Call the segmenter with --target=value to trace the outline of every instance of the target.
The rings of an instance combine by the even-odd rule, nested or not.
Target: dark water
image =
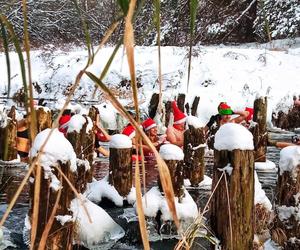
[[[19,165],[12,164],[11,166],[3,168],[0,164],[0,218],[2,216],[25,175],[27,170],[27,166],[23,164]],[[10,249],[27,249],[22,240],[22,233],[24,225],[24,219],[28,211],[29,202],[28,191],[28,185],[26,185],[15,206],[4,225],[11,238],[10,240],[18,247]],[[117,223],[124,227],[132,227],[130,230],[133,235],[126,235],[126,239],[122,240],[110,248],[113,249],[143,249],[139,242],[137,242],[135,233],[140,234],[136,223],[127,223],[124,219],[120,219],[118,216],[124,212],[122,208],[111,209],[111,208],[106,211],[115,219]],[[276,182],[277,180],[277,171],[257,171],[263,188],[271,202],[274,202]],[[148,162],[146,165],[146,185],[148,189],[157,184],[158,173],[157,168],[153,162]],[[95,178],[98,180],[102,179],[108,172],[108,158],[98,158],[95,164]],[[210,191],[196,189],[188,189],[191,195],[199,207],[203,207],[210,193]],[[150,245],[152,249],[172,249],[177,242],[177,240],[165,240],[163,241],[154,242]],[[274,147],[268,147],[267,158],[278,166],[279,156],[280,150]],[[291,133],[271,133],[271,137],[276,140],[289,141],[291,137]],[[211,176],[213,160],[210,156],[206,160],[206,175]]]

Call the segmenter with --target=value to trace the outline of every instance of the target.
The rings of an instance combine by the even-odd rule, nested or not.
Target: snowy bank
[[[280,167],[280,175],[282,175],[284,171],[291,172],[294,178],[297,178],[297,166],[299,166],[300,164],[300,146],[288,146],[290,147],[283,148],[280,152],[279,169]]]

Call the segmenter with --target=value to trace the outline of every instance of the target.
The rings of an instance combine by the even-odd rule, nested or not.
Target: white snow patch
[[[76,162],[77,166],[82,165],[86,166],[85,167],[85,171],[91,170],[90,169],[90,164],[88,160],[87,159],[81,160],[83,159],[78,159],[77,157]]]
[[[198,186],[200,189],[207,190],[211,190],[212,183],[212,179],[206,175],[204,175],[204,179],[200,182]],[[184,186],[187,187],[191,187],[191,184],[189,179],[184,179]]]
[[[160,147],[159,154],[161,155],[162,159],[167,160],[177,160],[179,161],[184,159],[184,154],[182,149],[176,145],[172,144],[165,144]]]
[[[221,150],[227,150],[231,151],[236,149],[245,150],[252,150],[254,149],[253,142],[253,136],[249,131],[248,129],[243,126],[239,124],[233,123],[228,123],[223,125],[222,125],[216,133],[215,135],[215,139],[214,148],[220,151]]]
[[[270,170],[276,170],[276,168],[277,168],[275,163],[269,160],[266,160],[266,162],[255,162],[255,170],[261,170],[259,171]]]
[[[265,206],[265,208],[267,208],[270,212],[272,209],[272,205],[270,201],[266,195],[264,190],[263,190],[260,182],[259,181],[258,176],[255,170],[254,174],[255,180],[255,189],[254,204],[261,204]]]
[[[300,207],[296,207],[290,206],[288,207],[284,205],[282,206],[278,206],[277,209],[279,219],[283,222],[287,220],[293,215],[297,221],[300,221]]]
[[[300,147],[298,146],[290,146],[283,148],[280,152],[280,158],[279,162],[280,174],[281,175],[286,171],[291,172],[293,177],[296,178],[297,178],[297,166],[300,165]]]
[[[49,176],[51,179],[50,188],[51,188],[55,191],[57,191],[62,188],[62,184],[61,183],[56,176],[56,175],[51,172],[50,174],[49,172]],[[46,173],[45,176],[47,176]]]
[[[63,227],[65,223],[73,221],[73,217],[70,215],[58,215],[54,217],[57,219],[57,222],[58,220]]]
[[[187,117],[187,124],[191,126],[192,126],[197,129],[198,128],[203,128],[205,126],[201,120],[197,117],[195,116],[191,116],[191,115]]]
[[[88,247],[112,240],[112,241],[116,241],[124,236],[125,234],[124,230],[116,223],[114,221],[102,208],[96,205],[82,196],[81,197],[91,219],[91,223],[80,201],[77,197],[71,201],[70,209],[73,213],[73,216],[78,226],[77,232],[78,234],[77,236],[84,246]]]
[[[85,118],[85,117],[79,114],[76,114],[72,116],[68,123],[68,126],[67,133],[75,132],[80,133],[80,131],[85,123],[88,122],[86,129],[86,132],[88,132],[93,129],[93,124],[90,118],[88,117],[87,121]]]
[[[46,144],[43,150],[40,154],[39,162],[46,172],[51,172],[50,166],[56,166],[58,161],[65,163],[69,160],[71,164],[70,167],[71,171],[75,172],[77,170],[76,163],[76,155],[71,144],[58,129],[54,129],[54,130]],[[39,152],[41,147],[44,143],[49,134],[51,129],[45,129],[38,134],[35,139],[32,147],[29,154],[31,158],[36,157]]]
[[[87,188],[85,192],[85,196],[91,201],[97,203],[101,202],[102,198],[106,198],[112,201],[117,206],[123,206],[123,197],[119,195],[118,191],[116,190],[114,186],[110,185],[108,182],[108,175],[101,180],[99,181],[95,181],[91,183],[88,183]],[[132,197],[131,195],[130,198]]]
[[[129,193],[126,197],[126,199],[128,203],[133,205],[136,201],[136,188],[134,187],[132,187]]]
[[[111,139],[109,143],[109,148],[120,148],[118,149],[127,148],[132,148],[132,141],[128,136],[121,134],[116,134],[112,136],[111,135]]]
[[[226,173],[230,176],[231,176],[233,169],[233,168],[230,163],[228,164],[223,168],[218,168],[219,171],[226,171]]]
[[[117,110],[109,103],[102,103],[102,104],[95,106],[98,108],[99,112],[100,120],[104,128],[115,130],[117,129]]]
[[[143,196],[142,201],[145,215],[149,217],[155,217],[158,211],[161,211],[163,221],[172,220],[172,217],[169,210],[165,197],[160,192],[158,187],[153,187]],[[190,195],[184,187],[184,196],[180,204],[177,197],[175,197],[175,203],[177,215],[180,220],[184,220],[193,219],[197,217],[198,213],[198,209],[196,204]],[[146,204],[145,199],[147,199],[147,207]]]

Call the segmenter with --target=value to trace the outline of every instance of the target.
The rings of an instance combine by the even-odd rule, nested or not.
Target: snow
[[[75,172],[77,170],[76,161],[76,155],[71,144],[58,129],[54,129],[45,146],[43,151],[40,155],[40,165],[44,168],[45,172],[51,172],[50,166],[56,166],[58,161],[65,163],[69,160],[71,164],[70,167],[71,171]],[[29,153],[31,158],[37,156],[42,145],[43,145],[51,130],[52,129],[45,129],[39,133],[36,137],[34,141],[31,149]]]
[[[226,171],[226,173],[230,176],[231,176],[233,169],[233,168],[229,162],[224,168],[218,168],[219,171]]]
[[[85,117],[79,114],[76,114],[72,116],[68,123],[68,126],[67,133],[71,133],[75,131],[75,132],[80,133],[80,131],[85,123],[86,123],[86,121]],[[93,126],[93,124],[90,118],[88,116],[88,125],[87,123],[86,131],[87,133],[92,130]]]
[[[263,171],[266,170],[276,170],[276,168],[277,168],[275,163],[269,160],[266,160],[266,162],[255,162],[255,170]]]
[[[279,219],[283,222],[290,219],[291,216],[294,216],[297,221],[300,221],[300,206],[296,207],[290,206],[288,207],[284,205],[282,206],[278,206],[277,209]]]
[[[85,192],[85,196],[91,201],[96,203],[100,203],[102,199],[102,198],[106,198],[110,200],[117,206],[123,206],[123,200],[125,199],[127,200],[129,204],[133,204],[136,200],[135,189],[136,188],[132,187],[131,190],[127,196],[125,197],[120,196],[118,192],[115,188],[115,187],[109,184],[108,181],[108,175],[101,180],[99,181],[93,181],[92,183],[88,183],[87,188]]]
[[[204,177],[203,181],[200,182],[198,186],[200,189],[207,190],[211,190],[212,183],[212,179],[206,175],[204,175]],[[184,179],[184,186],[187,187],[191,187],[191,184],[189,179]]]
[[[85,167],[85,171],[91,170],[90,169],[90,164],[88,160],[87,159],[81,160],[83,159],[78,159],[77,157],[76,162],[77,166],[84,165]]]
[[[179,161],[184,159],[184,155],[183,150],[179,147],[173,144],[165,144],[160,147],[159,153],[162,158],[162,159],[167,160],[175,160]]]
[[[116,223],[114,221],[102,208],[96,205],[90,201],[81,196],[81,197],[91,219],[91,223],[80,201],[77,197],[71,201],[70,209],[73,213],[74,220],[75,220],[78,227],[77,232],[78,239],[84,246],[89,247],[96,245],[100,243],[110,241],[108,240],[116,241],[124,236],[125,234],[124,230]]]
[[[149,217],[156,217],[158,211],[161,211],[163,221],[172,220],[172,217],[169,210],[165,197],[160,192],[158,187],[153,187],[143,196],[142,201],[143,207],[145,215]],[[177,215],[180,220],[184,220],[193,219],[197,217],[198,213],[198,209],[196,204],[190,195],[184,187],[184,196],[180,204],[177,197],[175,197],[175,203]],[[145,201],[147,199],[147,207]]]
[[[64,224],[68,222],[72,222],[73,221],[73,217],[71,215],[67,215],[61,216],[63,215],[58,215],[54,217],[57,219],[55,220],[59,221],[62,226],[64,226]]]
[[[226,101],[234,109],[251,107],[258,92],[268,96],[268,121],[271,121],[271,111],[292,104],[292,96],[300,86],[300,59],[300,38],[292,40],[280,40],[265,44],[252,43],[235,46],[204,46],[198,45],[193,47],[194,55],[192,59],[191,75],[188,93],[185,92],[187,88],[188,62],[188,47],[161,47],[163,89],[162,90],[164,100],[173,99],[179,93],[186,93],[186,98],[191,105],[194,95],[199,92],[200,100],[197,113],[204,124],[209,120],[210,116],[217,113],[217,106],[222,101]],[[41,93],[34,92],[34,96],[40,98],[50,98],[65,99],[64,92],[68,85],[73,82],[79,71],[85,66],[87,55],[85,48],[73,47],[67,51],[59,48],[51,52],[43,50],[31,50],[32,81],[39,83],[42,89]],[[143,107],[147,107],[153,92],[158,92],[157,77],[157,47],[153,46],[149,47],[135,46],[135,58],[137,75],[141,80],[143,87],[139,89],[139,99]],[[107,75],[103,80],[109,87],[113,87],[119,95],[120,101],[126,99],[120,94],[129,93],[127,89],[120,87],[120,80],[129,79],[130,74],[121,47],[117,53]],[[11,67],[11,75],[16,77],[11,79],[11,94],[13,95],[22,85],[18,55],[14,52],[10,52]],[[97,55],[93,64],[87,69],[97,75],[101,73],[114,48],[106,46]],[[92,98],[94,87],[90,79],[84,75],[76,92],[74,98],[84,97],[88,100]],[[7,71],[3,70],[0,76],[0,94],[7,90]],[[5,54],[0,52],[0,68],[5,69]],[[129,97],[123,104],[132,102]],[[274,46],[279,49],[274,51]]]
[[[266,195],[264,190],[263,190],[260,182],[259,181],[258,176],[255,170],[254,174],[255,182],[255,188],[254,203],[256,204],[260,204],[264,205],[264,207],[270,211],[272,210],[272,205],[270,201]]]
[[[245,150],[252,150],[254,149],[253,140],[253,136],[249,131],[248,129],[243,126],[239,124],[233,123],[227,123],[223,125],[222,125],[216,133],[215,135],[215,139],[214,148],[220,151],[221,150],[226,150],[231,151],[236,149]]]
[[[197,117],[195,116],[191,116],[191,115],[187,117],[187,124],[191,126],[192,126],[197,129],[198,128],[202,128],[206,125]]]
[[[132,148],[132,141],[128,136],[121,134],[116,134],[112,136],[111,135],[111,139],[109,143],[109,148],[120,148],[118,149],[127,148]]]
[[[300,147],[298,146],[290,146],[283,148],[280,152],[280,158],[279,162],[280,174],[281,175],[286,171],[291,172],[293,177],[296,178],[297,178],[297,166],[300,165]]]
[[[106,103],[106,102],[99,105],[94,106],[97,107],[99,111],[100,120],[104,128],[106,128],[112,130],[116,130],[117,128],[117,111],[110,103]]]

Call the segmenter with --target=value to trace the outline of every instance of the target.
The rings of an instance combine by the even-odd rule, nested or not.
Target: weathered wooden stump
[[[159,102],[159,94],[157,93],[153,93],[153,94],[150,101],[149,105],[148,110],[149,117],[153,119],[155,117],[157,109]]]
[[[113,185],[120,195],[124,197],[124,196],[128,195],[132,187],[132,141],[128,136],[120,134],[112,135],[109,147],[110,152],[109,155],[109,184]]]
[[[36,111],[37,123],[37,131],[38,133],[47,128],[51,128],[52,124],[52,115],[50,110],[46,108],[40,106]]]
[[[89,122],[88,117],[80,115],[74,115],[70,120],[66,136],[72,145],[74,149],[76,156],[82,161],[77,161],[77,177],[75,182],[77,191],[84,193],[83,192],[85,191],[87,182],[92,182],[93,174],[93,161],[95,137],[93,129],[93,125],[91,119]],[[81,127],[77,127],[76,123],[77,124],[81,124]]]
[[[267,124],[266,126],[267,118],[266,120],[267,112],[267,98],[265,97],[260,97],[254,101],[254,110],[253,121],[257,123],[253,129],[254,144],[255,150],[255,161],[258,162],[266,162],[267,142],[268,135],[267,130]]]
[[[162,158],[163,158],[167,165],[169,170],[173,188],[175,197],[179,197],[179,203],[184,193],[183,186],[184,180],[183,167],[184,163],[183,161],[184,157],[182,149],[175,145],[171,144],[164,144],[166,145],[162,145],[159,152]],[[158,183],[160,191],[163,192],[161,184],[160,179],[158,179]],[[174,152],[172,153],[169,152]]]
[[[96,122],[99,118],[99,111],[95,106],[91,106],[89,110],[88,116],[90,117],[93,122]]]
[[[214,165],[212,190],[216,189],[212,199],[211,214],[211,225],[218,239],[221,240],[222,249],[234,250],[249,249],[253,249],[254,225],[254,159],[252,135],[247,129],[237,124],[224,124],[217,132],[215,138]],[[243,145],[239,145],[239,138],[236,138],[237,134],[241,135],[243,129],[243,136],[247,137],[248,146]],[[227,198],[226,191],[228,188],[229,198]],[[228,130],[229,126],[232,127],[230,131]],[[236,145],[230,149],[229,146]],[[245,148],[241,151],[239,148]],[[240,130],[239,133],[236,129]]]
[[[3,113],[1,118],[0,135],[0,159],[4,161],[10,161],[16,159],[17,159],[17,123],[15,117],[15,107],[13,106],[10,111],[8,116],[7,116]]]
[[[277,242],[282,244],[285,249],[297,249],[300,244],[300,223],[299,219],[300,203],[300,165],[299,160],[295,162],[295,159],[299,159],[300,155],[300,146],[290,146],[281,150],[280,154],[279,171],[277,190],[277,201],[278,205],[276,208],[277,217],[275,223],[276,227],[281,229],[284,233],[287,240],[286,242]],[[293,241],[287,242],[291,239],[295,239]]]
[[[180,110],[184,113],[185,103],[185,94],[180,93],[177,98],[177,105]]]
[[[192,116],[196,116],[197,114],[198,105],[200,100],[200,97],[196,96],[195,96],[191,109],[191,114]]]
[[[170,122],[170,118],[172,110],[172,106],[171,101],[167,101],[165,104],[165,126],[168,127]]]
[[[205,137],[203,128],[196,128],[189,124],[189,129],[184,132],[184,144],[183,148],[184,154],[184,169],[185,177],[190,180],[192,186],[197,186],[204,178],[205,165],[204,164],[205,142]]]
[[[30,205],[29,214],[31,225],[32,225],[33,213],[35,197],[34,189],[35,185],[40,185],[39,201],[37,205],[38,214],[36,226],[37,226],[35,242],[30,242],[34,249],[40,249],[41,244],[46,244],[41,249],[72,249],[73,240],[74,226],[72,221],[67,219],[72,217],[72,214],[69,210],[71,201],[75,198],[75,196],[71,188],[58,170],[59,168],[74,186],[74,174],[76,170],[76,157],[71,145],[57,129],[51,136],[40,158],[40,162],[44,162],[44,165],[37,164],[36,169],[32,180],[30,184]],[[40,149],[42,144],[49,133],[50,129],[47,129],[38,134],[33,144],[32,151],[33,161],[37,156],[37,154]],[[37,176],[36,176],[38,168],[41,168],[41,176],[40,183],[36,183]],[[48,235],[44,235],[48,226],[49,228]]]

